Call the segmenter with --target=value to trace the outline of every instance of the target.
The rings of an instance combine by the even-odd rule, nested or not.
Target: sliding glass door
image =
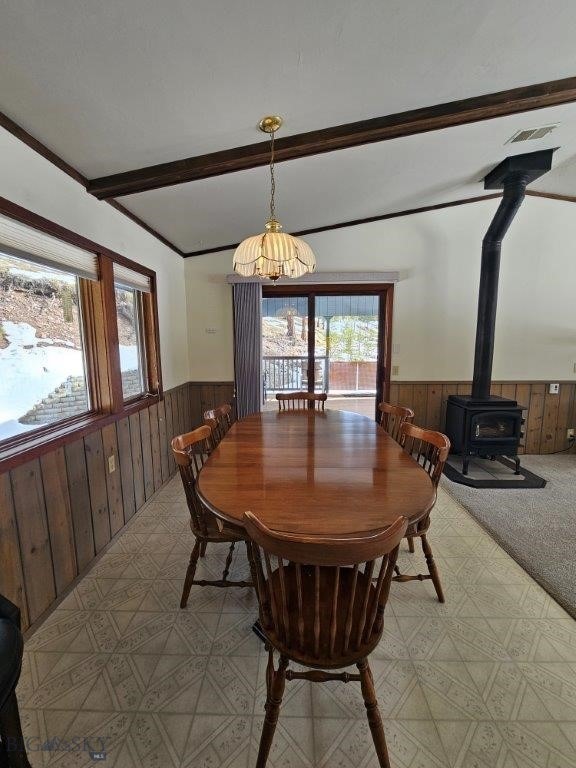
[[[308,391],[308,365],[309,355],[308,332],[308,297],[295,296],[262,296],[262,345],[263,401],[264,405],[274,400],[277,392],[304,390]]]
[[[326,392],[329,399],[328,407],[356,412],[373,417],[376,412],[376,403],[385,397],[389,384],[389,343],[392,301],[392,285],[374,287],[348,286],[339,290],[329,286],[308,286],[297,292],[287,286],[266,286],[263,291],[262,318],[263,365],[263,408],[275,407],[276,392],[302,390],[312,392]]]

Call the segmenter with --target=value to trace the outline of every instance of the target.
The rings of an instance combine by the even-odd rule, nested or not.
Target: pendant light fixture
[[[245,239],[237,248],[234,254],[233,267],[238,274],[247,277],[257,276],[276,280],[283,276],[295,278],[314,271],[316,267],[315,257],[309,245],[304,241],[282,231],[282,226],[275,215],[274,139],[276,131],[282,126],[282,118],[278,116],[263,117],[259,124],[260,131],[270,134],[270,177],[271,183],[270,216],[265,226],[265,232]]]

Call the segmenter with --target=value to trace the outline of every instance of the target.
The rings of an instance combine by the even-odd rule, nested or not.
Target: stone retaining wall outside
[[[40,425],[52,423],[70,418],[88,411],[88,402],[85,379],[81,376],[69,376],[61,385],[35,405],[32,409],[19,419],[20,423],[30,425]],[[141,388],[140,379],[138,370],[122,372],[123,389],[125,398],[140,392]]]

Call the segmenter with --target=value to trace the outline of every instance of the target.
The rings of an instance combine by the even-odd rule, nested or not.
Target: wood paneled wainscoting
[[[515,399],[527,409],[524,414],[525,422],[523,428],[524,436],[519,452],[530,454],[546,454],[568,449],[567,429],[576,428],[576,382],[560,382],[559,394],[549,394],[549,382],[524,382],[493,382],[491,389],[492,394]],[[445,421],[446,401],[450,394],[469,394],[471,390],[471,382],[392,382],[390,390],[390,403],[411,407],[415,412],[414,423],[432,429],[443,430]]]
[[[175,473],[176,469],[169,446],[171,438],[202,424],[202,412],[223,402],[232,402],[233,383],[201,383],[189,382],[165,393],[161,401],[78,438],[14,467],[0,475],[0,591],[21,608],[24,629],[37,622],[71,586],[152,494]],[[109,459],[113,456],[114,471],[110,472]]]

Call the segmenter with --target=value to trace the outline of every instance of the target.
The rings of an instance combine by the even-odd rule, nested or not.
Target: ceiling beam
[[[543,191],[533,190],[526,190],[526,194],[530,196],[537,197],[545,198],[554,200],[565,201],[573,203],[576,203],[576,196],[569,195],[557,193],[551,193]]]
[[[317,233],[354,226],[421,213],[483,201],[501,197],[502,193],[498,192],[489,194],[416,208],[378,215],[370,217],[346,221],[307,229],[290,233],[295,236],[304,236]],[[183,254],[185,258],[199,256],[234,249],[240,244],[238,243],[226,245],[199,250]]]
[[[275,141],[275,160],[280,162],[450,127],[576,101],[576,77],[518,88],[342,125],[279,138]],[[263,166],[269,162],[269,142],[263,141],[258,143],[115,174],[90,180],[86,189],[98,198],[103,199],[138,193]]]
[[[86,177],[16,123],[4,113],[0,111],[0,126],[39,154],[73,179],[86,188],[88,181]],[[126,216],[180,256],[184,256],[183,252],[175,245],[149,225],[114,199],[106,199],[107,203]]]

